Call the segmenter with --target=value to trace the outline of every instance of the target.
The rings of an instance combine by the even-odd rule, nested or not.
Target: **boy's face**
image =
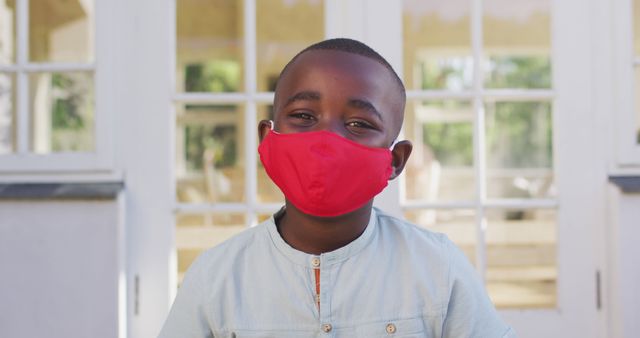
[[[404,98],[396,81],[388,69],[376,61],[366,57],[350,53],[330,50],[311,50],[300,55],[279,80],[274,102],[274,129],[281,133],[291,133],[326,130],[340,135],[355,142],[371,147],[388,148],[396,138],[402,124],[404,105]],[[268,124],[263,121],[260,127],[260,133],[263,138],[268,130]]]

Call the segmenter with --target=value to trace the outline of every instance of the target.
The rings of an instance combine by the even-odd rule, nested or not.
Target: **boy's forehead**
[[[388,69],[377,61],[365,56],[343,51],[335,50],[320,50],[309,50],[301,54],[293,61],[281,75],[280,81],[284,81],[293,74],[300,72],[307,72],[319,68],[331,67],[339,71],[342,70],[348,73],[352,76],[358,71],[376,72],[376,76],[385,78],[391,75]]]
[[[385,86],[385,99],[393,105],[401,105],[399,109],[403,114],[404,102],[404,96],[395,81],[394,76],[389,69],[374,59],[358,54],[335,50],[324,50],[309,50],[297,56],[285,69],[281,75],[276,88],[276,99],[286,99],[286,95],[291,95],[290,91],[302,83],[311,81],[313,76],[339,76],[347,80],[364,84]]]

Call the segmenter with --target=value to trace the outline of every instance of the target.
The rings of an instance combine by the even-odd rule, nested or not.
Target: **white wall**
[[[640,329],[640,194],[623,194],[616,188],[612,188],[611,213],[612,217],[610,239],[611,244],[610,249],[611,276],[609,293],[611,298],[609,317],[611,325],[610,336],[617,338],[629,338],[638,337]]]
[[[0,337],[50,337],[70,338],[74,337],[111,338],[118,336],[118,251],[117,247],[118,229],[118,204],[113,200],[91,201],[9,201],[3,200],[0,204]]]

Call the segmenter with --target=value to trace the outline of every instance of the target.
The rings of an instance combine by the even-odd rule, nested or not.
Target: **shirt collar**
[[[364,232],[358,238],[346,245],[333,251],[316,255],[305,253],[294,248],[284,241],[277,229],[273,214],[267,221],[267,226],[272,242],[281,253],[293,262],[298,265],[311,268],[317,268],[317,265],[314,265],[314,259],[320,258],[320,266],[326,267],[343,261],[358,254],[365,246],[371,242],[377,226],[377,214],[375,208],[372,209],[369,222]]]

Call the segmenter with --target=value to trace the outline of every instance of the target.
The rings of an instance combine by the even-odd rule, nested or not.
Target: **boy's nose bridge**
[[[346,133],[347,131],[344,125],[344,122],[339,118],[332,117],[330,118],[326,118],[321,120],[321,121],[318,125],[317,131],[328,131],[346,138]]]

